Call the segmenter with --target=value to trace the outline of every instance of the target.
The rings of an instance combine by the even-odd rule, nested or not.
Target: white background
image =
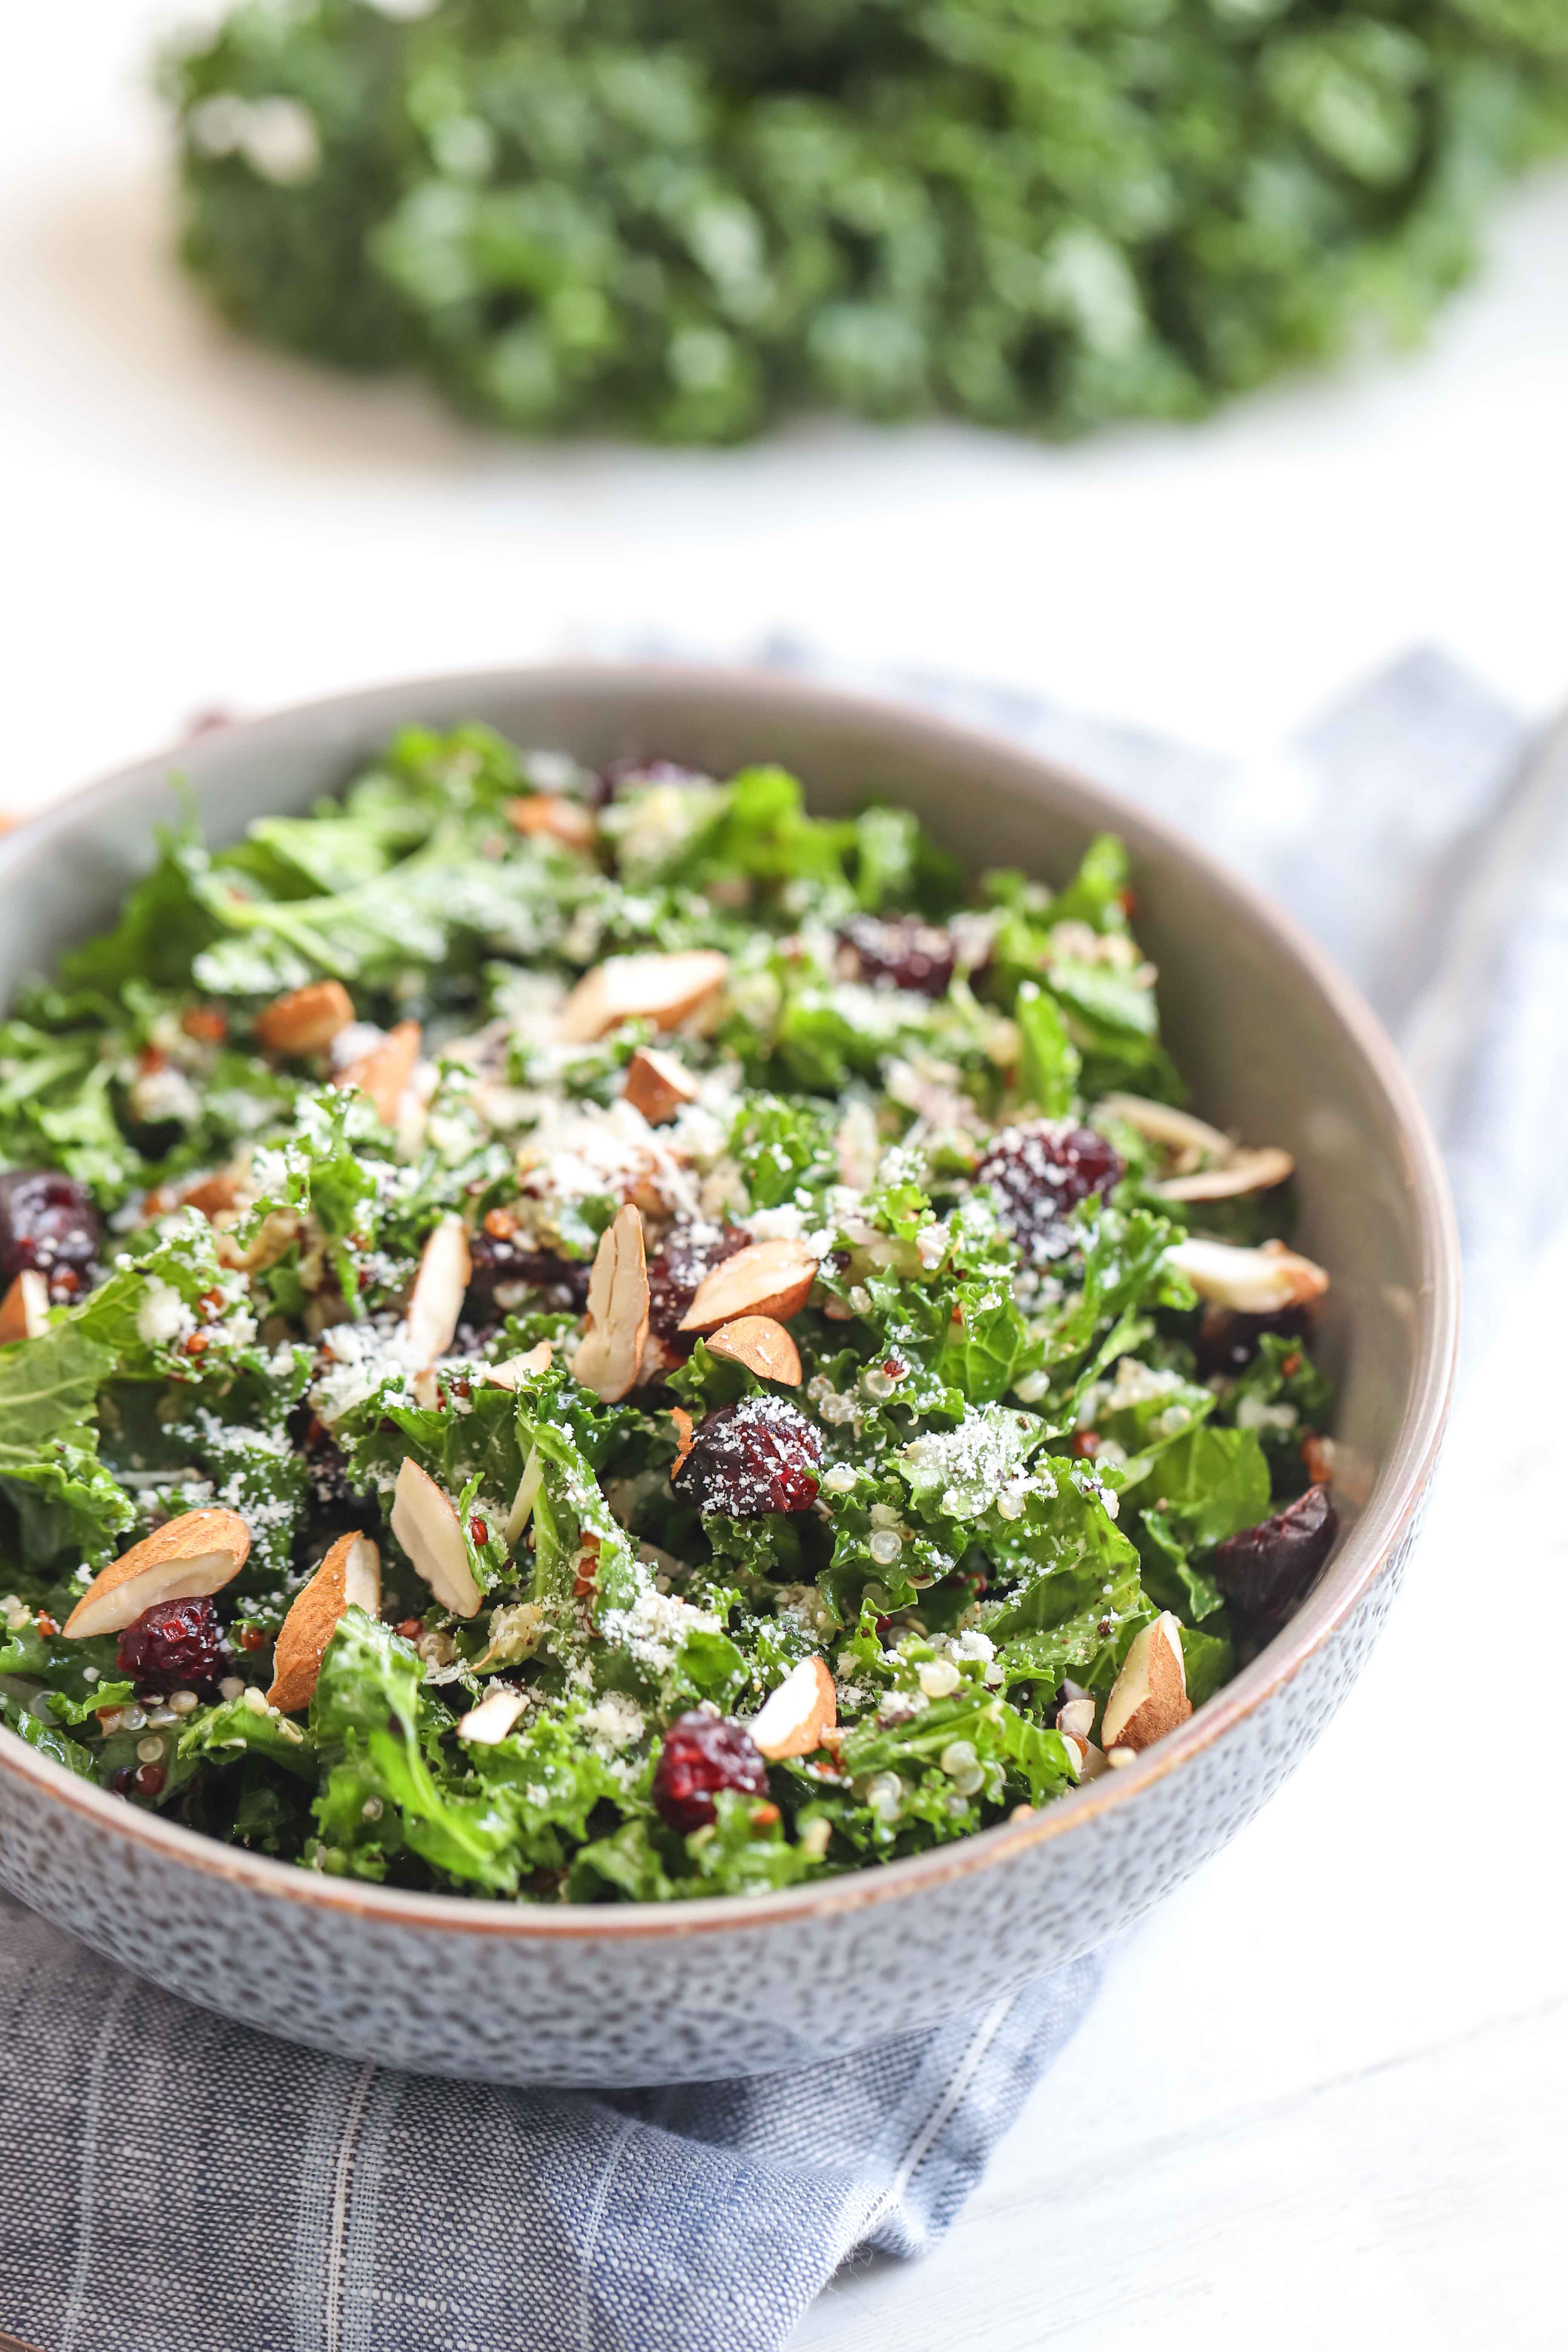
[[[348,385],[237,345],[205,319],[172,268],[157,121],[139,85],[156,11],[134,0],[7,10],[0,194],[0,583],[9,606],[1,808],[18,810],[174,736],[202,706],[251,709],[399,673],[537,656],[648,624],[734,651],[781,625],[848,656],[943,662],[1243,754],[1263,751],[1351,680],[1415,641],[1440,642],[1530,714],[1568,697],[1568,176],[1545,177],[1505,208],[1482,281],[1451,307],[1427,351],[1270,394],[1196,431],[1125,431],[1065,452],[960,430],[804,429],[758,449],[708,454],[506,446],[446,419],[415,389]],[[1561,2284],[1568,2049],[1562,1811],[1568,1549],[1561,1457],[1564,1370],[1549,1340],[1557,1312],[1526,1319],[1470,1406],[1411,1587],[1372,1666],[1328,1738],[1265,1815],[1155,1919],[1121,1960],[1085,2033],[1051,2074],[946,2247],[920,2267],[874,2266],[823,2299],[799,2339],[823,2352],[1012,2352],[1059,2339],[1082,2352],[1254,2347],[1543,2352],[1568,2343]]]

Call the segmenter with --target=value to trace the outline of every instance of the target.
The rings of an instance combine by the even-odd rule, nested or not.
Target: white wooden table
[[[1526,711],[1543,714],[1568,691],[1561,551],[1568,537],[1568,175],[1540,182],[1503,215],[1489,278],[1451,310],[1426,354],[1274,393],[1195,432],[1128,431],[1064,452],[962,431],[814,427],[753,451],[698,453],[510,447],[447,420],[416,391],[342,384],[235,343],[205,318],[168,266],[156,124],[137,87],[150,30],[169,10],[139,0],[15,11],[0,161],[0,499],[12,601],[0,807],[18,809],[174,736],[202,705],[255,708],[396,673],[539,656],[650,620],[725,650],[782,625],[857,658],[941,661],[1240,753],[1266,748],[1350,680],[1415,641],[1439,641]],[[1260,1820],[1141,1932],[943,2249],[920,2266],[877,2265],[839,2281],[799,2336],[816,2352],[1013,2352],[1059,2340],[1089,2352],[1132,2345],[1544,2352],[1568,2344],[1563,2281],[1568,2021],[1562,1788],[1568,1582],[1567,1375],[1543,1316],[1480,1386],[1405,1598],[1363,1681],[1319,1750]],[[1533,1299],[1568,1297],[1568,1254]]]

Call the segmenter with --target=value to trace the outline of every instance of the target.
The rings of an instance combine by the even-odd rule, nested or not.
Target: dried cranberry
[[[817,1431],[792,1403],[773,1395],[753,1395],[710,1412],[699,1425],[690,1448],[673,1481],[677,1492],[697,1503],[703,1516],[721,1515],[741,1519],[806,1510],[816,1497],[823,1444]]]
[[[228,1660],[212,1599],[201,1595],[156,1603],[121,1633],[116,1661],[121,1673],[132,1677],[139,1692],[213,1685],[226,1670]]]
[[[678,1347],[688,1343],[689,1337],[677,1332],[701,1280],[713,1268],[748,1244],[748,1235],[734,1227],[695,1223],[674,1228],[647,1266],[650,1302],[649,1328],[656,1337]]]
[[[19,1171],[0,1176],[0,1286],[7,1286],[24,1270],[37,1270],[47,1277],[51,1296],[58,1304],[74,1297],[92,1280],[101,1235],[100,1220],[89,1196],[80,1183],[55,1171]]]
[[[1123,1162],[1104,1138],[1092,1129],[1064,1121],[1041,1121],[1009,1127],[996,1135],[976,1170],[976,1181],[990,1183],[998,1194],[1001,1219],[1027,1263],[1040,1267],[1066,1255],[1074,1244],[1068,1215],[1080,1202],[1113,1188],[1123,1173]]]
[[[768,1795],[767,1765],[745,1727],[731,1719],[698,1711],[680,1716],[668,1729],[652,1785],[653,1802],[668,1825],[683,1835],[712,1823],[716,1818],[715,1795],[726,1788],[761,1798]]]
[[[951,932],[913,917],[886,919],[860,913],[841,926],[837,934],[843,961],[851,967],[852,976],[871,982],[885,982],[898,988],[938,999],[946,993],[955,971],[956,950]]]
[[[1204,1312],[1194,1344],[1200,1377],[1234,1376],[1245,1369],[1258,1354],[1260,1339],[1266,1333],[1292,1338],[1306,1337],[1310,1321],[1305,1309],[1292,1307],[1269,1315],[1247,1315],[1210,1306]]]
[[[1327,1558],[1338,1529],[1338,1517],[1325,1487],[1315,1484],[1277,1515],[1226,1539],[1215,1549],[1209,1564],[1216,1582],[1242,1618],[1258,1629],[1271,1629],[1282,1624]]]
[[[514,1285],[520,1293],[525,1288],[555,1289],[566,1294],[570,1305],[579,1311],[585,1306],[592,1268],[590,1262],[567,1260],[551,1253],[530,1249],[521,1239],[493,1234],[482,1228],[470,1238],[471,1272],[468,1297],[470,1319],[480,1319],[516,1302],[498,1299],[498,1292]]]

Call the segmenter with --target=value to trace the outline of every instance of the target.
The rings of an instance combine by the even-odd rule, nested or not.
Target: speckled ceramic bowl
[[[912,714],[762,675],[581,667],[457,677],[363,692],[205,737],[179,756],[213,838],[227,840],[258,812],[303,809],[405,722],[487,719],[522,744],[563,746],[595,765],[628,753],[661,753],[721,774],[760,757],[796,769],[819,810],[847,810],[873,793],[906,802],[971,865],[1010,862],[1060,879],[1097,829],[1126,835],[1138,874],[1141,938],[1160,968],[1167,1035],[1206,1117],[1291,1149],[1300,1168],[1301,1245],[1333,1270],[1323,1349],[1341,1386],[1338,1551],[1294,1620],[1228,1687],[1140,1759],[1027,1819],[923,1856],[785,1893],[660,1906],[550,1909],[352,1885],[210,1842],[98,1791],[0,1731],[0,1883],[99,1949],[194,2000],[281,2035],[415,2069],[507,2081],[605,2084],[700,2078],[786,2067],[976,2004],[1111,1937],[1194,1869],[1260,1807],[1327,1724],[1372,1647],[1408,1558],[1449,1402],[1458,1324],[1458,1253],[1442,1171],[1422,1115],[1382,1033],[1358,998],[1287,921],[1146,816],[1009,747]],[[170,809],[165,757],[101,782],[0,844],[0,995],[108,918]]]

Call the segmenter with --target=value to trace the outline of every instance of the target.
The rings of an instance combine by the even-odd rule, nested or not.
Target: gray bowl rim
[[[320,697],[224,727],[223,734],[291,737],[311,721],[330,739],[334,723],[405,705],[403,723],[412,723],[423,699],[476,707],[521,688],[564,696],[595,689],[728,694],[739,689],[883,732],[894,751],[900,739],[1038,774],[1098,826],[1152,840],[1199,872],[1206,887],[1265,929],[1325,1004],[1392,1110],[1403,1147],[1420,1258],[1415,1368],[1396,1434],[1364,1508],[1318,1584],[1282,1631],[1224,1688],[1131,1766],[1088,1783],[1040,1811],[926,1853],[790,1890],[659,1904],[533,1906],[489,1897],[413,1892],[350,1881],[230,1846],[135,1808],[87,1782],[7,1732],[0,1732],[0,1772],[160,1860],[225,1884],[386,1925],[526,1939],[631,1939],[782,1927],[794,1918],[850,1913],[870,1904],[909,1898],[966,1873],[1006,1865],[1030,1846],[1082,1832],[1225,1737],[1295,1675],[1355,1611],[1393,1557],[1431,1478],[1453,1397],[1460,1328],[1460,1263],[1457,1226],[1442,1159],[1413,1085],[1382,1024],[1353,986],[1295,921],[1181,832],[1118,793],[1028,751],[1004,735],[940,719],[892,696],[851,692],[768,668],[655,662],[579,661],[441,673]],[[51,803],[0,841],[0,905],[18,874],[159,769],[174,772],[184,745],[120,767]]]

